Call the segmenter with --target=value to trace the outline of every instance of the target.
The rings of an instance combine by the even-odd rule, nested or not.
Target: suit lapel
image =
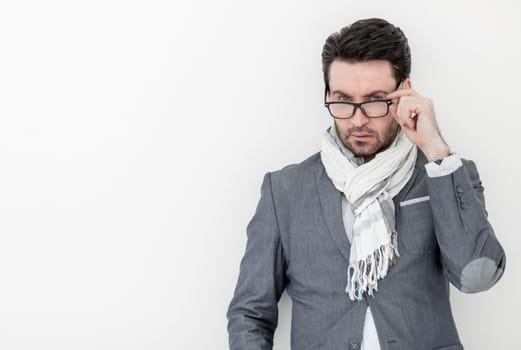
[[[393,200],[395,204],[395,208],[399,208],[397,206],[401,201],[407,194],[413,186],[418,175],[420,173],[425,171],[424,164],[428,161],[422,151],[418,149],[416,162],[415,163],[415,167],[412,176],[406,184],[399,193],[395,196]]]
[[[336,189],[325,171],[325,170],[320,159],[314,173],[319,195],[320,201],[325,218],[328,230],[337,247],[346,260],[349,261],[350,244],[346,234],[342,216],[342,206],[341,202],[342,198],[342,193]]]

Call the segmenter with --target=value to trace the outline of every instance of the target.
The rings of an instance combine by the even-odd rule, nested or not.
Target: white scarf
[[[353,227],[349,265],[347,271],[347,283],[346,290],[351,300],[362,300],[364,291],[371,295],[377,290],[377,280],[385,277],[389,267],[399,255],[397,244],[394,214],[394,204],[392,199],[404,186],[412,175],[416,159],[417,147],[400,131],[388,149],[376,154],[372,160],[359,166],[351,162],[342,152],[339,139],[336,133],[335,125],[327,129],[322,139],[321,156],[326,172],[336,188],[344,194],[347,200],[352,206],[355,217]],[[350,152],[344,148],[344,152]]]

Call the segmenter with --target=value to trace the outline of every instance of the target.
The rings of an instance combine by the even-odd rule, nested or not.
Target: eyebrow
[[[366,98],[379,94],[383,94],[385,95],[389,94],[389,92],[384,90],[375,90],[370,93],[363,96],[361,97]],[[340,94],[347,97],[352,98],[350,95],[340,90],[335,90],[330,93],[332,94]]]

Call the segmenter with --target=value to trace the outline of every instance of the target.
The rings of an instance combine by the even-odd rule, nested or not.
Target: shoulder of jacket
[[[305,175],[311,172],[319,165],[321,165],[320,152],[316,152],[316,153],[312,155],[304,160],[298,163],[292,164],[287,165],[277,170],[271,171],[271,177],[289,179]]]

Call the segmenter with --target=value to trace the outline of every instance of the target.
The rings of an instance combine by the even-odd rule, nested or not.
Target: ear
[[[410,79],[411,78],[407,78],[403,80],[402,85],[402,89],[411,89],[412,87],[412,83]]]

